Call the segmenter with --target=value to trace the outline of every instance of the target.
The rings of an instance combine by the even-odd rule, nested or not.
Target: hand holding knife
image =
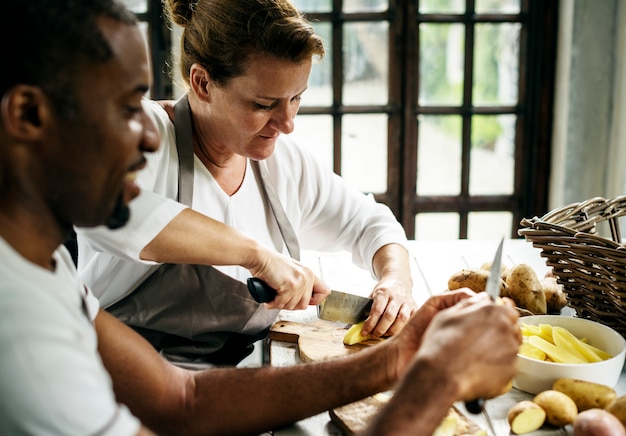
[[[494,303],[498,300],[500,287],[499,283],[500,279],[500,273],[501,261],[504,238],[502,238],[495,254],[493,262],[491,266],[489,275],[486,286],[486,292]],[[496,434],[489,416],[485,409],[485,398],[480,398],[475,400],[465,402],[465,406],[468,412],[475,414],[482,413],[492,434]]]
[[[347,324],[355,324],[365,320],[368,316],[372,305],[373,299],[333,290],[326,299],[317,306],[318,317],[324,320],[340,322]],[[273,301],[277,294],[276,290],[272,288],[259,278],[252,277],[247,280],[248,289],[253,298],[259,303],[265,303]]]

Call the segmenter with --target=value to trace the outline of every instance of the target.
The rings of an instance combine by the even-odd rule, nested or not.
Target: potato
[[[509,290],[509,296],[517,305],[530,311],[535,314],[547,314],[546,298],[540,282],[534,270],[528,264],[518,264],[510,269],[506,280]]]
[[[525,341],[519,346],[518,354],[536,360],[545,361],[547,357],[546,353],[532,345],[529,342]]]
[[[484,292],[489,275],[489,271],[481,269],[464,269],[453,274],[448,281],[448,289],[454,290],[466,287],[476,292]]]
[[[626,436],[626,430],[620,421],[612,414],[604,410],[596,408],[593,408],[579,413],[574,423],[574,436]]]
[[[453,274],[448,281],[448,290],[454,290],[466,287],[476,292],[483,292],[486,290],[486,286],[490,271],[479,268],[477,269],[464,269]],[[508,287],[504,281],[500,278],[499,283],[500,288],[499,293],[500,296],[508,296]]]
[[[352,325],[345,334],[343,339],[343,343],[347,345],[352,345],[371,339],[370,335],[365,336],[361,335],[361,334],[365,321]]]
[[[568,378],[559,378],[553,384],[552,389],[563,393],[567,395],[575,402],[579,412],[594,408],[605,408],[618,397],[615,390],[608,386],[596,383]]]
[[[513,405],[509,410],[507,416],[507,420],[510,426],[512,434],[525,434],[539,429],[544,423],[546,419],[546,412],[542,407],[532,401],[524,400]]]
[[[619,397],[610,403],[606,408],[606,410],[618,418],[626,428],[626,395]]]
[[[554,390],[547,390],[537,394],[533,400],[533,402],[541,407],[546,412],[546,422],[557,427],[562,427],[573,423],[578,413],[577,407],[574,401],[568,396],[561,392]]]
[[[503,281],[506,280],[507,274],[508,276],[509,269],[507,266],[502,264],[500,268],[500,277]],[[485,270],[490,271],[492,266],[492,262],[490,261],[486,262],[481,265],[481,269]]]
[[[561,309],[567,305],[567,298],[562,286],[557,281],[556,277],[545,277],[540,281],[546,300],[546,308],[548,313],[560,313]]]

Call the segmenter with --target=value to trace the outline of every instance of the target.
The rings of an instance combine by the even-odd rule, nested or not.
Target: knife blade
[[[499,298],[500,290],[500,277],[501,261],[503,246],[504,239],[503,237],[498,246],[493,262],[491,266],[489,275],[486,286],[486,291],[494,303]]]
[[[339,291],[332,290],[328,297],[317,306],[317,312],[320,319],[348,324],[354,324],[366,320],[372,305],[372,299]],[[247,280],[248,289],[254,300],[260,303],[265,303],[273,301],[276,296],[276,291],[259,278],[252,277]]]
[[[500,273],[501,261],[504,238],[502,238],[497,249],[491,266],[489,275],[486,286],[486,292],[495,303],[499,297],[500,283]],[[479,398],[475,400],[465,402],[465,406],[468,412],[475,414],[482,414],[485,419],[492,434],[496,434],[488,414],[485,408],[485,398]]]

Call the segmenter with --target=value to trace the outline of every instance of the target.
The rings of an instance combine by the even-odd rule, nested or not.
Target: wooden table
[[[454,241],[410,241],[410,247],[414,285],[414,299],[421,305],[429,296],[439,294],[447,288],[447,279],[455,272],[461,269],[471,267],[479,267],[484,263],[492,260],[499,241],[452,240]],[[303,262],[316,270],[331,288],[365,296],[369,294],[375,282],[368,272],[358,268],[352,264],[348,253],[332,253],[304,252],[302,258]],[[541,278],[548,269],[543,258],[539,256],[540,251],[524,240],[505,240],[502,261],[503,265],[510,266],[521,263],[529,264]],[[508,394],[486,402],[486,409],[494,426],[497,436],[510,435],[510,429],[506,419],[506,413],[513,404],[524,399],[531,399],[532,395],[513,389]],[[323,413],[274,432],[275,435],[288,436],[318,436],[341,435],[340,431],[330,420],[328,413]],[[271,364],[275,366],[293,365],[301,362],[295,344],[272,341],[270,348]],[[315,308],[304,311],[285,311],[280,314],[280,319],[301,322],[311,322],[317,319]],[[542,430],[528,434],[532,436],[573,435],[572,427],[558,430]],[[626,375],[623,371],[616,389],[619,395],[626,394]],[[482,415],[467,415],[484,429],[488,428]],[[464,411],[463,404],[457,404],[460,410]]]

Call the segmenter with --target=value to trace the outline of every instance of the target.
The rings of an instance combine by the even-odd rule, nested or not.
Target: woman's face
[[[206,132],[210,137],[208,143],[218,149],[226,149],[237,154],[257,160],[265,159],[272,154],[278,135],[293,132],[294,120],[299,108],[301,96],[307,87],[312,64],[311,60],[299,63],[278,59],[270,55],[253,55],[247,65],[246,71],[243,75],[230,80],[226,87],[210,86],[208,128]]]

